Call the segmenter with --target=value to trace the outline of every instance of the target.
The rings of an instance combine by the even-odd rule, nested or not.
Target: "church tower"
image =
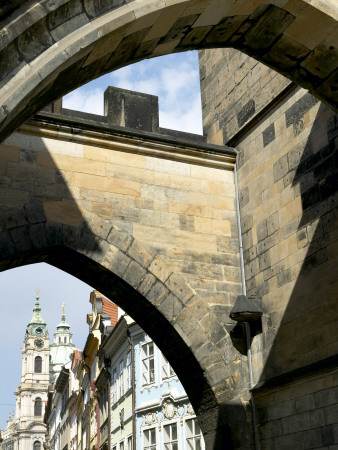
[[[66,322],[66,318],[65,314],[64,309],[65,304],[63,302],[62,306],[62,310],[61,321],[57,326],[54,335],[54,341],[50,348],[49,366],[50,374],[50,382],[51,384],[55,383],[58,376],[61,371],[63,365],[70,361],[75,348],[72,342],[72,334],[70,331],[70,325]]]
[[[22,368],[21,383],[16,392],[16,415],[15,419],[16,425],[16,436],[13,436],[15,444],[14,449],[23,450],[42,450],[45,437],[45,433],[46,427],[43,421],[44,405],[47,399],[49,380],[49,337],[46,323],[42,317],[38,294],[40,290],[37,290],[36,302],[33,309],[33,314],[32,318],[28,324],[26,330],[22,352]]]
[[[42,316],[39,300],[38,289],[32,317],[26,328],[24,343],[22,350],[22,365],[21,382],[15,393],[16,397],[16,414],[11,414],[3,434],[3,450],[43,450],[45,441],[46,427],[43,421],[44,417],[44,406],[47,401],[48,392],[53,386],[64,364],[70,361],[75,348],[72,342],[72,335],[69,324],[67,323],[63,305],[61,320],[57,326],[54,336],[54,342],[50,346],[47,325]]]

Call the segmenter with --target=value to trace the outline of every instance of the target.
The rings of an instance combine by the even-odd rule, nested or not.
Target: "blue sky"
[[[0,374],[0,430],[5,428],[9,412],[15,410],[15,399],[14,392],[20,383],[21,371],[21,351],[27,323],[30,321],[35,301],[36,289],[40,289],[40,301],[43,317],[47,323],[51,342],[62,311],[61,305],[64,301],[67,321],[70,325],[73,333],[73,342],[79,349],[83,348],[88,332],[85,315],[90,312],[89,296],[93,288],[65,273],[46,264],[35,264],[0,273],[0,282],[3,297],[2,324],[0,334],[1,369]],[[161,127],[202,134],[202,123],[197,52],[188,52],[143,61],[106,75],[67,95],[64,99],[63,107],[103,115],[103,93],[109,85],[159,96],[159,118]]]
[[[145,60],[130,66],[128,66],[106,75],[67,95],[63,102],[64,108],[75,109],[96,114],[103,114],[103,93],[107,86],[111,85],[117,87],[159,96],[159,118],[161,127],[199,134],[203,134],[199,80],[198,54],[195,50],[189,52],[181,53]]]

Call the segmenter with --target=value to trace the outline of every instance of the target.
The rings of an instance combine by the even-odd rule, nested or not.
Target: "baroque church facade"
[[[38,294],[37,294],[32,317],[26,328],[24,343],[22,350],[22,372],[20,385],[15,392],[16,400],[16,410],[15,415],[9,417],[6,428],[2,435],[3,439],[2,450],[42,450],[44,447],[46,428],[44,421],[44,407],[47,401],[49,386],[54,383],[63,364],[69,361],[74,348],[70,327],[66,321],[64,308],[62,312],[61,321],[57,326],[53,344],[50,345],[47,324],[42,317]]]

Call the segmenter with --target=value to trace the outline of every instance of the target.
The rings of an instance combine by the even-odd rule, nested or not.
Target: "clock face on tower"
[[[34,344],[36,348],[41,349],[43,347],[44,343],[42,339],[35,339]]]

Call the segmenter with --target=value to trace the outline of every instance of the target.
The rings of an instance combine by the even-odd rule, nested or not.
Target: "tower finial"
[[[39,300],[39,295],[40,289],[37,288],[36,291],[37,296],[36,294],[36,300]]]
[[[64,302],[61,304],[62,308],[62,318],[66,317],[65,316],[64,307],[65,307],[65,303]]]

